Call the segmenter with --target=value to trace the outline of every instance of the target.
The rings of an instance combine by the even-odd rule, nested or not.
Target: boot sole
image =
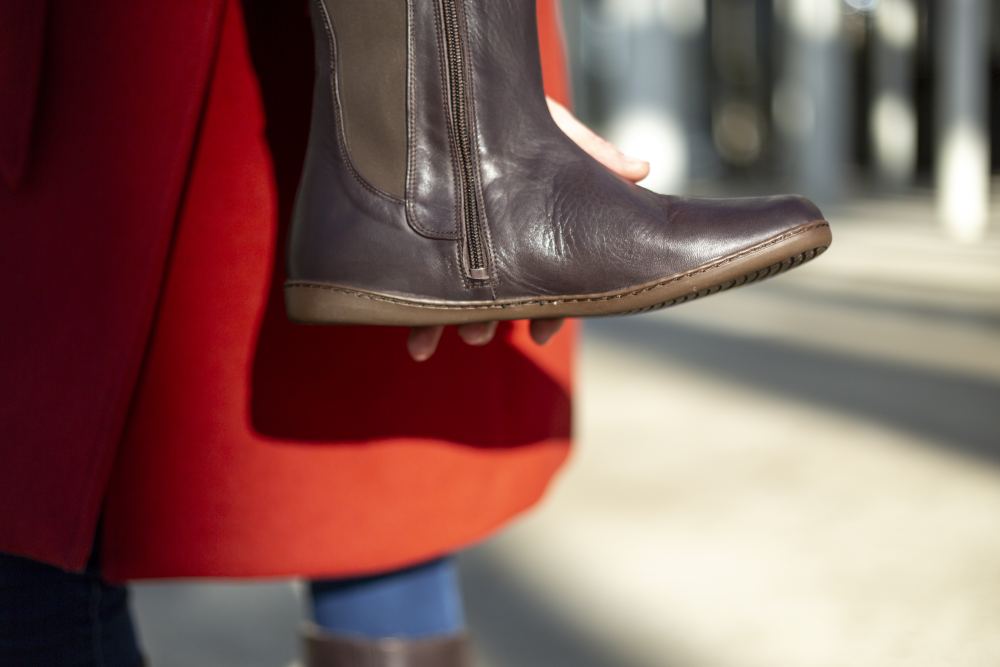
[[[502,320],[545,319],[636,314],[673,306],[771,277],[805,263],[823,253],[832,243],[830,227],[824,220],[801,226],[752,247],[686,272],[614,292],[591,294],[551,296],[491,301],[439,301],[383,294],[330,284],[288,280],[285,285],[286,310],[289,318],[296,323],[322,325],[435,326]]]

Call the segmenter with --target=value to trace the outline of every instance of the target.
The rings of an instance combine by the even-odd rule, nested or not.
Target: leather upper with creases
[[[329,14],[319,0],[314,8],[317,39],[317,76],[311,139],[296,208],[290,248],[289,279],[420,298],[472,301],[611,292],[663,279],[692,270],[823,218],[810,201],[792,196],[727,199],[684,198],[656,194],[619,178],[585,153],[554,124],[544,99],[533,0],[461,0],[481,202],[484,212],[490,281],[469,281],[462,269],[463,232],[456,183],[456,156],[450,141],[437,1],[400,0],[400,11],[407,12],[406,169],[405,197],[395,197],[371,185],[353,165],[342,115],[338,70],[351,64],[338,61],[337,25],[327,25]]]

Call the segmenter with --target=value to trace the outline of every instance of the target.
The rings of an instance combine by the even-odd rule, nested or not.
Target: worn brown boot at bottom
[[[374,640],[330,634],[311,624],[303,632],[305,667],[472,667],[470,642],[465,634],[431,639],[390,639]]]
[[[314,32],[317,38],[317,74],[310,141],[293,219],[285,296],[290,319],[315,324],[437,325],[512,319],[534,319],[625,314],[678,304],[775,275],[816,257],[831,244],[830,227],[814,204],[798,196],[715,199],[659,195],[621,179],[586,154],[557,127],[545,105],[533,0],[313,0]]]

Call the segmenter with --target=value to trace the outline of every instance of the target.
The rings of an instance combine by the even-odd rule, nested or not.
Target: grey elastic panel
[[[378,188],[400,198],[404,197],[406,170],[406,146],[407,0],[323,0],[331,17],[339,57],[338,70],[342,109],[349,152],[355,167],[365,179]]]

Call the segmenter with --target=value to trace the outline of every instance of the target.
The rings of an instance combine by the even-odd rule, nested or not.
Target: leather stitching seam
[[[453,208],[457,240],[455,253],[459,278],[464,288],[472,290],[475,286],[466,275],[467,257],[466,258],[467,237],[465,227],[462,223],[464,203],[459,191],[464,185],[464,176],[460,167],[460,156],[455,124],[449,97],[450,87],[446,71],[449,66],[446,54],[447,48],[443,18],[437,8],[434,13],[439,70],[441,79],[441,102],[446,114],[446,127],[454,187]]]
[[[554,297],[497,304],[454,305],[444,304],[424,304],[393,297],[362,292],[338,286],[304,282],[290,282],[285,285],[290,288],[317,289],[345,294],[368,300],[386,302],[418,309],[433,310],[500,310],[528,306],[552,306],[570,303],[590,303],[612,301],[627,297],[637,296],[681,280],[723,267],[748,255],[768,248],[788,240],[804,233],[830,226],[826,221],[818,224],[808,224],[771,240],[744,250],[721,260],[669,278],[636,290],[600,296],[568,298]]]
[[[407,50],[408,56],[408,83],[407,100],[409,107],[407,111],[408,155],[405,210],[408,223],[419,233],[430,238],[446,240],[455,240],[459,238],[457,217],[454,232],[442,232],[431,229],[420,222],[419,215],[414,201],[416,197],[414,191],[414,174],[416,167],[416,156],[415,141],[416,129],[414,125],[414,92],[416,88],[415,68],[416,54],[414,50],[413,27],[414,23],[413,0],[407,1],[408,22],[407,34],[408,40]],[[435,24],[438,18],[435,11]],[[444,93],[442,92],[442,104],[444,100]],[[439,74],[443,82],[443,73]]]
[[[473,155],[475,162],[475,177],[474,190],[477,206],[480,212],[480,220],[482,231],[485,236],[485,242],[490,278],[488,282],[493,299],[497,299],[497,288],[500,284],[499,276],[496,267],[495,256],[487,212],[483,195],[483,189],[481,175],[482,169],[480,159],[478,117],[475,90],[474,76],[469,75],[466,82],[469,97],[468,104],[472,129]],[[460,2],[462,19],[466,36],[470,34],[468,14],[464,2]],[[468,69],[475,69],[476,64],[469,49],[463,44]]]

